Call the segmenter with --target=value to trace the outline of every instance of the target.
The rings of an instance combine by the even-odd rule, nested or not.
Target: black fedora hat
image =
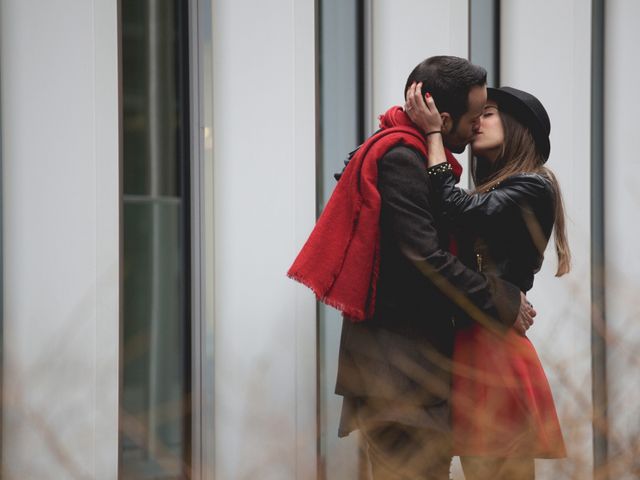
[[[495,101],[498,105],[499,109],[511,115],[531,131],[535,142],[538,149],[546,162],[550,153],[550,142],[549,138],[550,130],[550,122],[549,117],[544,107],[536,97],[526,92],[510,87],[507,86],[498,88],[488,88],[488,98]]]

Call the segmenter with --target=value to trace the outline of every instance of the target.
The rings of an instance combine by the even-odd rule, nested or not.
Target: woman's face
[[[494,101],[488,100],[484,108],[483,114],[480,119],[480,126],[471,143],[472,152],[476,156],[483,157],[492,162],[496,160],[502,149],[504,141],[504,131],[497,105]]]

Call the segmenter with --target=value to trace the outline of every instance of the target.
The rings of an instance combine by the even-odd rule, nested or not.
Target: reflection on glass
[[[188,146],[188,100],[186,2],[179,0],[121,1],[122,23],[123,122],[123,252],[124,264],[123,287],[121,428],[120,446],[121,462],[119,477],[123,479],[189,479],[190,397],[189,263]]]

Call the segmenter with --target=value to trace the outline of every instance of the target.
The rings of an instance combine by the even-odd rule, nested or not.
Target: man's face
[[[443,136],[444,143],[450,150],[456,153],[462,153],[467,145],[472,140],[475,133],[479,127],[481,118],[487,98],[487,91],[486,86],[475,86],[470,89],[468,96],[468,110],[460,118],[454,129],[452,126],[452,119],[449,118],[450,124],[449,128]]]

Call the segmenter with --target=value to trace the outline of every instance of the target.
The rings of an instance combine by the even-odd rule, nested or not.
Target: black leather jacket
[[[435,167],[429,170],[432,188],[441,201],[437,208],[441,210],[443,216],[458,232],[460,258],[467,265],[488,274],[493,274],[517,286],[525,293],[532,288],[534,275],[541,267],[544,252],[551,234],[555,217],[555,194],[550,180],[542,174],[534,173],[517,174],[510,177],[489,192],[477,194],[470,194],[456,187],[452,172],[445,170],[434,174]]]

